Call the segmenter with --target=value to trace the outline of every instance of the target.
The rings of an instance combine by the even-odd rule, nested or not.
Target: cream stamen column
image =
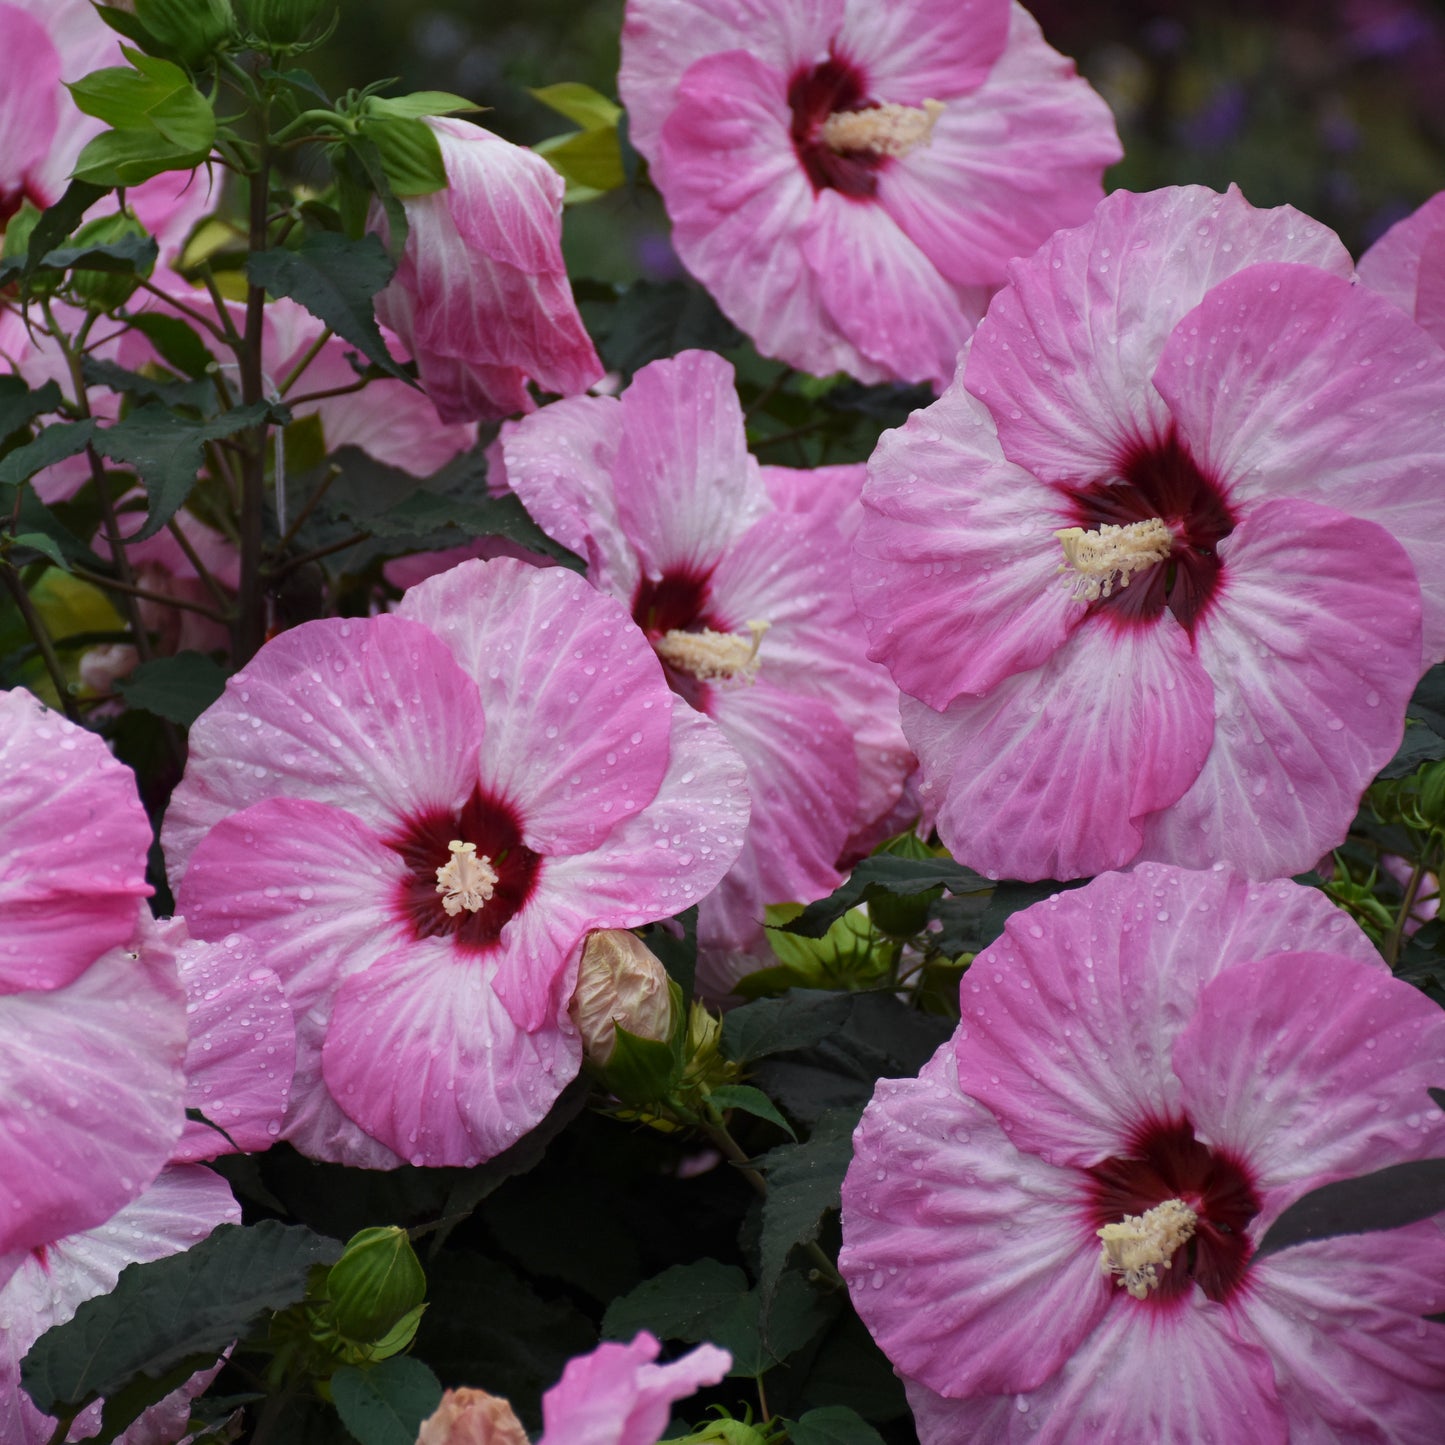
[[[448,862],[436,870],[437,893],[443,895],[443,905],[448,915],[454,917],[464,910],[475,913],[492,897],[499,878],[487,855],[478,855],[474,843],[452,840],[448,846],[452,856]]]

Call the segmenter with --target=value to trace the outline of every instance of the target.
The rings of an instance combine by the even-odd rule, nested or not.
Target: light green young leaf
[[[488,109],[453,93],[438,91],[417,91],[404,96],[387,98],[373,97],[368,100],[366,108],[369,114],[390,118],[400,119],[480,111]]]
[[[531,89],[530,94],[549,108],[563,115],[585,130],[614,129],[621,115],[621,107],[589,86],[576,82],[563,82],[544,87]]]
[[[626,182],[616,128],[598,128],[585,130],[543,140],[534,147],[563,177],[575,186],[599,193],[619,188]]]
[[[376,146],[393,193],[400,197],[429,194],[447,188],[448,179],[440,146],[435,133],[421,119],[405,118],[366,117],[360,123],[361,133]]]

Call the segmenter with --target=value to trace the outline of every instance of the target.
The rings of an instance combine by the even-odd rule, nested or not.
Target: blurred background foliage
[[[1073,58],[1114,108],[1127,152],[1108,184],[1136,189],[1196,181],[1219,188],[1236,181],[1255,205],[1292,204],[1333,226],[1356,254],[1445,183],[1445,0],[1031,0],[1050,41]],[[391,74],[406,88],[452,89],[492,108],[484,122],[511,140],[530,144],[571,127],[528,94],[528,88],[579,80],[615,97],[623,0],[346,0],[336,41],[314,57],[324,81],[336,90]],[[650,189],[637,185],[569,211],[565,249],[573,276],[619,282],[677,275],[664,214]]]

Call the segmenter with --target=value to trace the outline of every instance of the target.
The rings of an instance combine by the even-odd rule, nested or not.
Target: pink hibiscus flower
[[[1445,190],[1391,228],[1362,256],[1357,270],[1362,283],[1387,299],[1409,315],[1438,342],[1445,346]]]
[[[1102,195],[1101,173],[1122,154],[1107,106],[1045,42],[1031,15],[1008,0],[902,0],[886,6],[824,0],[802,5],[756,0],[628,0],[619,86],[628,110],[631,138],[647,160],[671,217],[677,254],[762,352],[819,375],[843,370],[864,381],[945,381],[1011,256],[1028,253],[1058,227],[1082,222]]]
[[[181,1131],[185,1010],[172,952],[150,921],[144,872],[151,833],[129,769],[113,760],[103,742],[19,690],[0,693],[0,1018],[0,1208],[0,1255],[98,1224],[139,1194],[164,1166]]]
[[[658,663],[621,608],[570,572],[501,560],[465,563],[410,590],[395,615],[310,622],[269,642],[190,731],[191,758],[166,820],[163,842],[190,932],[210,941],[242,933],[280,978],[297,1018],[298,1068],[284,1135],[310,1155],[370,1166],[473,1164],[499,1152],[539,1121],[580,1065],[580,1043],[566,1012],[584,939],[595,928],[628,928],[681,911],[711,889],[739,852],[748,814],[741,762],[712,723],[674,702]]]
[[[403,200],[410,231],[396,274],[376,301],[377,317],[394,330],[417,363],[421,381],[444,421],[452,423],[495,419],[534,409],[527,382],[564,396],[582,392],[604,373],[576,309],[560,251],[563,179],[543,158],[468,122],[435,117],[428,120],[440,144],[450,185],[440,192]],[[385,232],[385,218],[377,209],[372,226]]]
[[[1108,198],[1086,226],[1060,233],[1013,269],[943,398],[882,439],[871,463],[853,581],[873,646],[904,692],[903,717],[943,839],[960,860],[994,876],[1075,878],[1149,857],[1195,867],[1225,859],[1257,878],[1302,871],[1343,838],[1363,790],[1400,742],[1405,703],[1425,664],[1445,656],[1445,544],[1436,515],[1445,462],[1445,352],[1385,301],[1350,283],[1351,261],[1333,233],[1288,208],[1257,211],[1239,195],[1186,188]]]
[[[21,1363],[29,1349],[47,1329],[70,1320],[83,1302],[113,1289],[124,1266],[136,1262],[148,1262],[181,1252],[205,1238],[218,1224],[239,1222],[240,1212],[225,1181],[208,1169],[181,1166],[165,1171],[143,1194],[96,1228],[60,1237],[17,1258],[0,1263],[0,1399],[0,1439],[7,1445],[44,1445],[53,1438],[56,1420],[40,1412],[20,1384]],[[147,1411],[119,1437],[120,1445],[167,1445],[187,1433],[191,1398],[205,1388],[215,1371],[204,1371]],[[80,1414],[68,1438],[85,1439],[97,1433],[104,1401],[97,1401]]]
[[[661,1344],[645,1330],[629,1344],[604,1342],[590,1353],[568,1361],[560,1381],[542,1396],[544,1429],[538,1445],[656,1445],[668,1424],[673,1403],[723,1379],[732,1365],[731,1354],[712,1345],[701,1345],[669,1364],[655,1364]],[[475,1389],[448,1390],[436,1412],[423,1423],[416,1445],[526,1445],[528,1436],[506,1400]]]
[[[1255,1248],[1280,1211],[1319,1185],[1443,1151],[1445,1119],[1426,1093],[1445,1069],[1445,1012],[1413,988],[1392,978],[1365,936],[1320,894],[1286,881],[1254,886],[1226,872],[1193,873],[1148,863],[1018,912],[963,978],[960,1027],[915,1080],[881,1081],[854,1137],[855,1156],[843,1186],[843,1272],[860,1315],[906,1382],[923,1443],[1106,1440],[1122,1445],[1185,1445],[1197,1441],[1377,1441],[1430,1445],[1445,1411],[1445,1333],[1420,1318],[1445,1307],[1445,1236],[1433,1220],[1384,1233],[1328,1238],[1259,1257]]]
[[[731,367],[714,353],[694,351],[644,367],[621,398],[589,397],[562,401],[502,430],[507,480],[545,531],[588,560],[591,580],[624,603],[661,658],[673,689],[716,723],[746,760],[753,818],[744,851],[716,894],[702,903],[700,936],[708,948],[742,946],[759,932],[765,903],[817,899],[840,882],[838,861],[853,834],[889,812],[913,763],[896,721],[897,692],[883,670],[865,660],[863,634],[840,565],[848,545],[835,523],[846,511],[846,492],[832,475],[813,489],[799,489],[794,474],[760,467],[749,454]],[[784,506],[769,493],[776,483]]]

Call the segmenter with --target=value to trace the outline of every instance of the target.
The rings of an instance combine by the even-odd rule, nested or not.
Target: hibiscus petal
[[[976,335],[965,373],[968,389],[987,404],[995,419],[1005,455],[1045,481],[1070,484],[1110,477],[1132,445],[1165,435],[1169,414],[1150,381],[1170,332],[1213,286],[1259,260],[1302,262],[1348,278],[1352,261],[1334,233],[1289,207],[1257,211],[1233,188],[1224,196],[1194,185],[1139,195],[1117,191],[1103,201],[1088,224],[1053,235],[1031,259],[1012,263],[1009,285],[994,299]]]
[[[1230,967],[1202,989],[1193,1018],[1175,1040],[1172,1056],[1184,1110],[1199,1137],[1246,1160],[1264,1197],[1257,1231],[1297,1197],[1334,1178],[1363,1174],[1408,1159],[1445,1153],[1445,1117],[1426,1092],[1445,1076],[1445,1012],[1414,988],[1379,970],[1332,954],[1296,951]]]
[[[843,369],[868,384],[895,379],[887,369],[864,356],[832,320],[823,296],[829,279],[814,273],[801,249],[813,218],[814,194],[792,145],[785,76],[749,53],[712,54],[691,66],[679,86],[679,103],[665,124],[654,173],[667,198],[675,248],[687,268],[707,287],[725,313],[750,336],[759,351],[821,376]]]
[[[1258,1340],[1273,1357],[1278,1392],[1291,1417],[1291,1441],[1304,1445],[1436,1445],[1445,1413],[1445,1355],[1438,1346],[1441,1327],[1421,1318],[1445,1310],[1445,1237],[1435,1222],[1385,1232],[1332,1238],[1294,1247],[1251,1264],[1251,1289],[1242,1294],[1236,1307],[1241,1333]]]
[[[844,1245],[839,1263],[855,1306],[874,1338],[901,1374],[954,1396],[1029,1390],[1043,1383],[1066,1362],[1112,1303],[1110,1284],[1098,1271],[1098,1245],[1082,1202],[1086,1180],[1078,1171],[1058,1169],[1012,1147],[989,1112],[959,1090],[951,1042],[945,1044],[915,1079],[881,1080],[854,1136],[854,1155],[842,1188]]]
[[[956,86],[941,76],[932,90],[910,79],[909,94],[947,101],[927,145],[918,147],[878,172],[878,201],[946,279],[958,286],[997,285],[1011,259],[1031,254],[1056,229],[1085,222],[1102,196],[1101,172],[1120,158],[1121,151],[1109,108],[1089,84],[1077,76],[1073,62],[1047,45],[1033,16],[1015,4],[1007,48],[979,88]],[[908,7],[870,7],[873,13],[904,16]],[[961,19],[968,13],[949,0],[941,7]],[[888,100],[906,99],[888,90]]]
[[[145,880],[145,858],[150,845],[150,829],[131,770],[114,759],[100,737],[76,726],[22,689],[0,693],[0,917],[0,997],[17,990],[59,988],[74,980],[103,953],[130,940],[135,930],[138,902],[152,892]]]
[[[0,1059],[0,1194],[4,1205],[0,1253],[46,1244],[60,1236],[97,1225],[138,1195],[165,1165],[183,1125],[185,1010],[173,954],[149,926],[142,926],[138,954],[119,947],[108,951],[72,983],[57,989],[0,996],[0,1034],[7,1042]]]
[[[1122,866],[1136,857],[1143,835],[1141,819],[1178,799],[1193,782],[1209,750],[1214,725],[1211,681],[1172,614],[1164,612],[1153,627],[1116,628],[1107,614],[1088,616],[1041,668],[1007,678],[984,697],[960,696],[942,715],[905,696],[902,706],[903,729],[921,762],[925,803],[937,797],[939,836],[959,860],[991,876],[1027,879],[1079,877]]]
[[[770,505],[755,462],[748,455],[744,423],[732,366],[714,352],[692,350],[641,368],[620,400],[624,423],[613,474],[618,520],[654,579],[675,568],[703,575]]]
[[[1216,287],[1177,327],[1161,354],[1154,381],[1187,437],[1237,498],[1294,496],[1336,508],[1386,528],[1405,548],[1415,565],[1425,602],[1425,651],[1429,662],[1445,657],[1445,541],[1438,523],[1439,479],[1445,468],[1445,351],[1385,300],[1345,280],[1302,266],[1259,265]]]
[[[45,27],[34,17],[11,4],[0,4],[0,53],[5,56],[7,77],[4,95],[0,102],[0,150],[4,169],[0,173],[0,199],[18,198],[32,181],[28,173],[45,159],[54,138],[60,93],[60,57]],[[49,203],[49,196],[36,197],[42,205]]]
[[[564,1013],[533,1034],[517,1028],[490,984],[492,969],[485,959],[463,960],[445,946],[411,948],[348,978],[337,994],[323,1049],[324,1076],[329,1092],[366,1131],[415,1165],[470,1167],[501,1152],[539,1122],[581,1065],[581,1044]]]
[[[963,693],[985,693],[1010,675],[1042,665],[1085,614],[1058,576],[1061,554],[1054,530],[1075,522],[1061,507],[1058,494],[1003,458],[990,413],[955,379],[938,403],[912,414],[902,428],[884,433],[869,463],[863,523],[853,551],[853,588],[871,640],[870,656],[886,663],[902,690],[940,711]]]
[[[1295,948],[1345,954],[1383,972],[1383,964],[1362,931],[1321,893],[1287,881],[1258,885],[1224,871],[1192,872],[1146,863],[1125,874],[1104,874],[1082,889],[1057,895],[1009,918],[1002,937],[980,954],[962,983],[958,1059],[960,1088],[992,1111],[1015,1146],[1055,1164],[1085,1168],[1126,1151],[1141,1125],[1179,1113],[1181,1095],[1172,1060],[1172,1042],[1194,1013],[1202,986],[1232,965]]]
[[[162,835],[173,887],[179,882],[202,835],[223,816],[270,797],[289,796],[344,806],[382,835],[408,814],[458,807],[477,783],[477,751],[486,725],[476,686],[454,662],[443,642],[418,623],[393,615],[366,619],[328,619],[307,623],[278,635],[227,682],[225,694],[191,727],[188,769],[170,804]]]
[[[397,609],[402,616],[424,624],[446,645],[479,689],[487,736],[477,764],[482,786],[518,809],[526,844],[544,854],[581,852],[596,846],[616,824],[642,809],[655,795],[666,768],[672,699],[656,657],[622,605],[564,568],[537,569],[510,558],[463,563],[410,589]]]
[[[1195,652],[1214,683],[1214,744],[1189,792],[1146,824],[1142,855],[1201,868],[1223,857],[1255,877],[1273,877],[1303,871],[1344,838],[1365,788],[1399,746],[1405,709],[1419,672],[1417,591],[1412,567],[1402,548],[1382,528],[1310,502],[1283,500],[1255,505],[1220,546],[1221,584],[1195,629]]]
[[[837,35],[839,51],[861,66],[867,77],[867,89],[877,99],[896,104],[921,105],[925,99],[946,100],[972,91],[983,83],[1010,40],[1010,4],[1005,0],[913,0],[881,6],[871,0],[845,0],[844,18]]]
[[[883,378],[932,383],[940,390],[953,374],[959,353],[983,315],[990,294],[984,286],[961,289],[951,285],[880,204],[862,202],[829,188],[815,197],[810,225],[800,239],[803,255],[818,281],[824,311],[836,328]]]
[[[1360,282],[1424,325],[1418,311],[1419,291],[1422,278],[1422,266],[1427,248],[1435,256],[1441,233],[1445,231],[1445,190],[1428,200],[1415,211],[1389,229],[1361,257],[1357,269]],[[1445,342],[1445,331],[1428,328],[1437,341]]]

